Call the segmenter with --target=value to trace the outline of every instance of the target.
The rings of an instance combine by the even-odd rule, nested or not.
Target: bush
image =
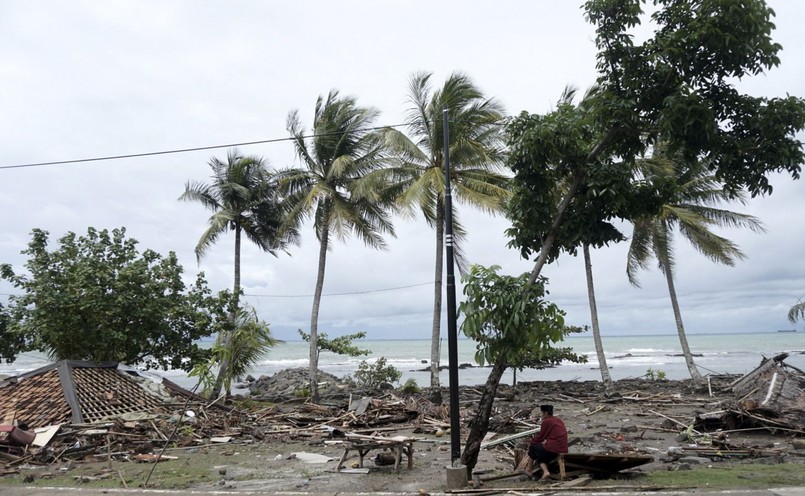
[[[411,394],[420,393],[421,391],[415,379],[409,378],[402,387],[402,392],[406,394]]]
[[[367,389],[379,389],[384,384],[396,384],[402,376],[402,372],[392,365],[387,365],[386,357],[380,357],[372,365],[365,360],[360,362],[358,369],[354,374],[353,379],[358,386]]]

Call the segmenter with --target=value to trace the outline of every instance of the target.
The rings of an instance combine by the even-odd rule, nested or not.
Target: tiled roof
[[[0,381],[0,423],[24,422],[31,428],[63,423],[87,423],[131,412],[151,411],[162,402],[160,398],[148,392],[128,373],[119,371],[116,363],[97,364],[75,361],[60,361],[21,375]]]
[[[54,368],[44,371],[30,380],[24,380],[14,383],[4,385],[0,382],[0,424],[12,424],[14,420],[27,423],[31,428],[69,422],[71,418],[71,408],[61,391],[60,378],[57,370]],[[11,382],[14,378],[3,381]]]

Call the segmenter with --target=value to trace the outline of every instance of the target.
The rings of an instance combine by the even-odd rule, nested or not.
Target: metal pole
[[[456,296],[454,266],[452,212],[452,204],[450,178],[448,109],[443,109],[443,124],[445,191],[444,205],[445,215],[446,274],[447,278],[446,288],[447,304],[448,358],[451,438],[451,459],[454,466],[460,458],[461,451],[460,440],[459,384],[458,375]]]

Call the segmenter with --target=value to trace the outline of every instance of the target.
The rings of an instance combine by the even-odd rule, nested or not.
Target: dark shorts
[[[529,446],[528,451],[528,456],[532,459],[539,463],[549,463],[559,457],[559,453],[555,453],[545,450],[541,444],[535,444]]]

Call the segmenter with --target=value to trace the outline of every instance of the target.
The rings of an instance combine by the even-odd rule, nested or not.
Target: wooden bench
[[[391,451],[394,457],[394,470],[399,471],[402,455],[405,454],[407,458],[407,465],[410,470],[413,465],[413,440],[403,436],[397,436],[388,438],[377,436],[364,436],[353,434],[348,434],[347,439],[344,444],[344,451],[335,469],[340,471],[350,451],[357,451],[359,458],[359,467],[363,467],[365,457],[371,450],[382,449]]]

